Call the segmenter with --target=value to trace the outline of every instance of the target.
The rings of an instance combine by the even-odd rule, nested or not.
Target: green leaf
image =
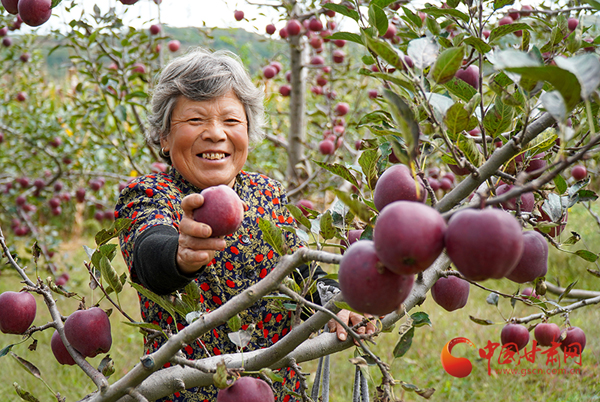
[[[345,32],[337,32],[327,38],[334,40],[340,39],[357,43],[364,46],[364,43],[360,35],[356,34],[357,33]],[[372,64],[375,62],[374,61],[370,63],[365,63],[368,64]]]
[[[449,132],[452,134],[451,139],[456,139],[458,134],[467,129],[469,126],[471,115],[464,107],[464,104],[457,100],[446,112],[444,118],[444,122]]]
[[[348,181],[357,187],[360,187],[357,179],[348,168],[342,165],[336,163],[334,164],[327,164],[323,162],[315,161],[313,162],[321,167],[342,178]]]
[[[521,30],[527,30],[531,29],[531,26],[525,23],[513,23],[511,24],[503,25],[493,28],[488,39],[488,42],[491,43],[497,39],[514,32]]]
[[[8,354],[11,350],[14,345],[15,347],[15,344],[10,344],[0,350],[0,357],[2,357]]]
[[[13,385],[15,389],[18,396],[23,400],[29,402],[39,402],[39,400],[29,392],[23,389],[22,388],[18,383],[14,382]]]
[[[445,8],[443,9],[431,6],[427,2],[426,8],[419,10],[427,14],[437,18],[440,17],[445,17],[449,15],[457,18],[462,20],[467,24],[470,20],[468,15],[458,10],[454,9],[449,9]]]
[[[351,212],[360,219],[367,223],[369,222],[373,214],[371,210],[362,202],[358,200],[353,198],[347,193],[343,192],[339,190],[334,190],[334,192],[339,199],[350,208]]]
[[[565,121],[567,116],[566,107],[565,103],[562,96],[559,91],[556,90],[552,91],[543,93],[540,99],[544,108],[545,108],[548,113],[558,121],[563,122]]]
[[[386,32],[388,28],[388,19],[385,12],[382,9],[376,2],[372,2],[369,6],[368,14],[369,18],[369,21],[372,26],[376,27],[378,31],[380,36],[383,36]]]
[[[392,123],[392,117],[390,113],[386,111],[382,110],[376,110],[365,115],[361,118],[356,127],[359,128],[365,125],[375,123],[381,123],[383,122],[388,123]]]
[[[408,104],[399,96],[395,92],[385,89],[384,92],[384,96],[392,108],[392,113],[408,149],[409,156],[413,159],[416,157],[416,150],[418,146],[419,134],[420,130],[413,113]]]
[[[495,0],[494,3],[494,10],[497,10],[506,6],[514,4],[514,0]]]
[[[309,220],[304,214],[299,207],[296,206],[291,204],[287,204],[285,205],[297,222],[298,222],[304,226],[304,227],[309,228],[311,227],[311,224]]]
[[[283,383],[284,379],[283,377],[276,373],[272,370],[268,368],[261,368],[260,373],[268,378],[272,381],[275,382],[279,382]]]
[[[136,322],[124,321],[121,323],[134,327],[148,329],[159,331],[167,338],[167,336],[159,325],[151,323],[141,322]]]
[[[529,30],[523,30],[522,33],[522,39],[520,49],[522,51],[528,51],[531,37]]]
[[[570,283],[560,295],[557,301],[559,304],[561,300],[568,295],[573,288],[574,288],[577,283],[577,281],[573,281],[575,282]]]
[[[531,155],[536,155],[546,151],[554,146],[556,140],[558,136],[554,128],[550,128],[545,130],[541,133],[533,140],[528,143],[525,150]]]
[[[468,161],[476,167],[478,167],[482,165],[484,161],[483,157],[479,151],[475,142],[472,137],[460,134],[458,140],[457,145],[459,149],[463,152]]]
[[[148,299],[157,304],[165,310],[175,319],[176,317],[176,313],[175,308],[171,302],[149,290],[143,287],[142,285],[129,281],[130,286],[131,286],[139,293]]]
[[[123,231],[129,228],[131,224],[132,220],[127,218],[123,218],[115,220],[109,229],[103,229],[98,232],[95,237],[95,241],[98,247],[117,237]]]
[[[287,249],[286,251],[283,233],[281,229],[275,223],[269,219],[259,218],[259,227],[263,234],[263,238],[278,254],[283,255],[287,254]]]
[[[232,330],[230,331],[236,332],[240,330],[241,328],[241,319],[239,315],[240,314],[236,314],[227,321],[228,327]]]
[[[481,54],[485,54],[492,50],[492,47],[487,43],[481,39],[476,37],[469,37],[464,40],[466,44],[471,46],[475,49]]]
[[[415,92],[414,84],[410,81],[404,78],[404,75],[393,75],[391,74],[378,72],[376,73],[371,72],[369,75],[376,78],[394,83],[395,84],[402,88],[404,88],[412,92]]]
[[[412,23],[419,28],[421,28],[423,23],[423,22],[420,17],[409,9],[403,6],[402,7],[404,14],[407,18]]]
[[[588,54],[576,56],[570,58],[556,57],[554,60],[558,67],[571,73],[576,77],[581,87],[581,91],[580,94],[583,99],[589,98],[592,93],[594,93],[600,84],[600,60],[596,55]]]
[[[502,101],[497,97],[494,105],[485,115],[483,121],[483,125],[488,135],[495,137],[509,130],[513,123],[513,119],[514,111],[513,107],[507,105],[501,102]]]
[[[586,202],[590,201],[592,202],[597,200],[598,196],[595,192],[590,190],[583,189],[577,192],[578,198],[578,202]]]
[[[115,244],[105,244],[101,246],[98,249],[101,255],[105,256],[111,261],[113,260],[117,253],[117,245]]]
[[[423,312],[418,312],[411,314],[410,318],[414,321],[412,323],[413,327],[421,327],[425,325],[432,326],[432,324],[429,317],[427,313]]]
[[[345,16],[349,17],[355,21],[358,22],[359,18],[359,15],[357,11],[350,9],[347,7],[343,5],[331,3],[325,3],[327,4],[322,4],[322,7],[336,12]]]
[[[368,185],[369,189],[373,190],[376,182],[377,176],[377,164],[381,155],[380,151],[377,149],[369,149],[362,152],[359,158],[358,162],[362,169],[364,175],[366,179],[366,184]]]
[[[109,259],[104,255],[100,259],[99,263],[102,276],[104,279],[116,293],[120,293],[122,291],[123,287],[120,281],[118,274],[112,265]]]
[[[579,250],[575,251],[575,254],[581,258],[587,261],[592,262],[596,262],[598,259],[598,255],[592,252],[585,250],[581,249],[583,250]]]
[[[556,175],[553,181],[559,194],[563,194],[567,191],[568,185],[565,180],[561,175]]]
[[[114,110],[114,116],[120,121],[126,121],[127,119],[127,111],[124,105],[119,104],[119,105],[116,106]]]
[[[52,0],[51,7],[52,8],[54,8],[61,3],[62,0]]]
[[[492,325],[494,324],[493,321],[485,319],[480,319],[469,315],[470,320],[480,325]]]
[[[431,71],[431,74],[434,80],[439,84],[443,84],[451,80],[461,66],[464,56],[464,47],[454,47],[445,50],[438,56]]]
[[[600,2],[599,2],[595,0],[582,0],[586,3],[593,7],[594,9],[599,10],[600,10]]]
[[[403,58],[403,54],[386,41],[381,39],[372,37],[366,34],[362,35],[366,40],[368,48],[370,49],[387,62],[399,70],[404,70]]]
[[[322,237],[326,240],[332,239],[336,235],[336,231],[333,225],[333,221],[331,211],[328,210],[321,215],[320,222],[320,233]]]
[[[458,79],[455,76],[452,80],[444,84],[444,87],[452,94],[456,96],[462,100],[467,102],[471,100],[473,96],[477,93],[476,89],[462,80]]]
[[[416,68],[423,71],[425,68],[434,64],[437,58],[439,50],[439,45],[431,38],[425,37],[409,41],[407,52],[411,58]]]
[[[402,357],[407,353],[411,346],[414,335],[415,330],[413,325],[407,332],[403,334],[393,350],[393,356],[396,358]]]

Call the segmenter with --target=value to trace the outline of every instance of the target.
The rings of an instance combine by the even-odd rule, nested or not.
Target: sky
[[[279,28],[284,26],[284,22],[278,22],[278,14],[270,7],[259,7],[247,4],[245,0],[163,0],[160,6],[160,19],[161,23],[177,27],[195,26],[200,27],[204,24],[209,27],[230,27],[243,28],[249,31],[259,32],[263,33],[266,25],[272,22]],[[38,29],[41,33],[63,27],[71,20],[78,17],[84,9],[87,13],[93,12],[94,5],[98,5],[103,12],[112,7],[116,7],[126,23],[139,28],[148,27],[150,19],[159,20],[159,9],[153,0],[140,0],[134,5],[124,5],[117,0],[77,0],[78,5],[69,12],[66,11],[66,7],[71,5],[71,0],[64,0],[53,11],[52,18]],[[237,22],[234,18],[234,12],[237,8],[245,12],[245,20]],[[272,0],[261,0],[260,3],[277,3]]]

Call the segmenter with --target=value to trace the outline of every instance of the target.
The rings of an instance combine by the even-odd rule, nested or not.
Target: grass
[[[441,365],[439,356],[442,348],[451,338],[463,336],[473,341],[478,349],[484,347],[488,340],[498,342],[504,317],[517,316],[521,317],[538,312],[535,308],[518,304],[513,312],[509,301],[501,298],[498,308],[485,303],[488,292],[472,286],[469,302],[464,309],[448,313],[428,298],[423,305],[413,311],[424,311],[429,315],[432,325],[416,329],[411,349],[401,358],[393,358],[392,352],[398,339],[398,324],[393,332],[379,337],[373,351],[390,364],[394,378],[423,388],[436,388],[430,401],[561,401],[578,402],[600,400],[600,335],[600,308],[593,306],[575,311],[570,317],[571,324],[581,327],[588,336],[580,374],[514,374],[487,374],[487,361],[479,358],[476,350],[463,345],[456,346],[454,354],[469,358],[473,364],[473,371],[467,378],[459,379],[446,374]],[[34,334],[38,348],[34,351],[27,350],[32,340],[14,346],[12,351],[35,365],[50,388],[73,401],[95,390],[94,386],[77,367],[59,365],[53,358],[49,345],[51,330]],[[123,324],[120,315],[114,312],[111,317],[113,344],[110,354],[114,360],[116,372],[110,381],[120,377],[138,362],[142,352],[142,338],[135,328]],[[585,268],[598,269],[597,264],[589,263],[574,255],[551,249],[550,254],[548,279],[564,286],[578,279],[577,288],[599,290],[599,279],[587,273]],[[0,380],[1,401],[20,401],[12,384],[16,382],[43,402],[56,400],[42,382],[22,368],[15,359],[8,355],[0,358],[4,374]],[[81,262],[87,258],[82,248],[82,244],[93,245],[93,238],[77,238],[64,243],[58,255],[60,267],[70,266],[71,280],[68,285],[86,296],[89,306],[92,296],[87,285],[87,273]],[[331,361],[332,373],[330,395],[330,402],[346,402],[351,400],[354,366],[348,361],[356,352],[352,349],[334,355]],[[584,243],[594,252],[600,252],[600,229],[581,206],[576,206],[569,214],[568,231],[576,231],[584,238],[572,248],[584,248]],[[131,288],[127,287],[121,295],[121,303],[134,318],[139,319],[137,296]],[[5,269],[0,272],[0,291],[20,289],[19,278],[9,270]],[[520,366],[510,365],[502,366],[493,360],[492,368],[546,369],[545,356],[538,352],[535,363],[522,361]],[[507,280],[484,282],[485,286],[509,293],[515,292],[519,286]],[[56,297],[63,315],[77,308],[77,300]],[[419,395],[395,386],[396,396],[404,401],[424,400]],[[39,296],[38,301],[38,315],[34,325],[46,324],[50,317]],[[376,367],[369,367],[371,393],[379,382],[380,375]],[[20,341],[18,336],[0,334],[0,348]],[[494,321],[495,325],[481,327],[470,320],[469,315]],[[303,370],[314,375],[317,361],[302,364]],[[550,321],[562,325],[565,319],[556,315]],[[125,268],[119,255],[117,263],[119,272],[123,272]],[[580,368],[572,362],[562,363],[562,367]],[[102,356],[88,360],[97,367]],[[30,266],[28,272],[31,278],[35,274]],[[563,240],[570,235],[565,231]],[[600,207],[594,205],[597,214]]]

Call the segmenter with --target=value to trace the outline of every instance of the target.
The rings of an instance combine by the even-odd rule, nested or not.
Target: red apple
[[[19,0],[18,7],[19,14],[25,24],[35,27],[39,26],[48,21],[52,13],[52,0]]]
[[[470,286],[469,282],[455,276],[450,275],[446,278],[443,277],[439,278],[431,289],[431,294],[435,302],[449,312],[463,308],[467,303],[469,294]]]
[[[558,325],[553,323],[539,323],[535,328],[534,332],[534,336],[537,342],[541,346],[552,346],[552,342],[559,342],[561,331]]]
[[[266,33],[270,35],[272,35],[276,32],[276,28],[274,24],[268,24],[266,27]]]
[[[80,353],[86,357],[94,357],[101,353],[107,353],[110,349],[112,342],[110,321],[106,313],[101,309],[96,306],[86,310],[79,310],[72,313],[65,322],[64,329],[66,337],[70,344]]]
[[[150,26],[149,30],[151,35],[158,35],[161,31],[161,26],[158,24],[154,24]]]
[[[374,231],[373,239],[378,257],[387,268],[397,274],[407,275],[421,272],[428,268],[442,252],[444,248],[444,237],[446,229],[446,223],[442,216],[433,208],[419,202],[403,201],[396,201],[385,206],[379,214]]]
[[[513,282],[522,283],[533,281],[538,277],[545,276],[547,272],[548,252],[548,245],[543,235],[535,231],[527,231],[523,233],[524,251],[517,265],[506,277]]]
[[[289,35],[289,34],[287,30],[285,26],[284,28],[283,28],[279,31],[280,37],[284,39],[288,37]]]
[[[508,16],[514,21],[518,20],[520,17],[520,15],[519,10],[517,10],[513,8],[512,8],[508,10]]]
[[[304,199],[300,199],[296,204],[300,209],[305,216],[307,216],[310,214],[308,210],[304,208],[307,208],[313,210],[314,210],[314,206],[312,202],[310,200]]]
[[[36,302],[34,296],[27,292],[17,292],[7,291],[0,294],[0,332],[7,334],[22,334],[26,332],[34,321],[36,314]]]
[[[211,227],[212,231],[211,237],[219,237],[232,234],[240,227],[244,217],[244,206],[241,200],[235,191],[227,185],[220,185],[204,189],[201,194],[204,198],[203,205],[193,211],[193,220],[204,223]]]
[[[568,28],[571,32],[575,30],[577,27],[579,23],[579,20],[576,18],[570,18],[567,20],[568,24]],[[20,0],[22,1],[24,0]]]
[[[565,339],[561,343],[561,349],[564,351],[568,350],[571,352],[575,351],[580,354],[582,353],[585,347],[586,343],[586,338],[585,334],[583,330],[577,327],[572,327],[567,330],[567,334]]]
[[[289,20],[286,26],[287,33],[290,35],[295,36],[300,34],[302,27],[302,25],[297,20],[293,19]]]
[[[236,21],[240,21],[244,19],[244,12],[240,10],[235,10],[234,15],[234,17]]]
[[[499,26],[512,24],[514,22],[512,18],[510,16],[506,16],[504,17],[498,21],[498,24]]]
[[[17,93],[16,97],[17,101],[22,102],[26,101],[27,99],[27,94],[24,92],[21,91]]]
[[[349,247],[342,258],[339,268],[339,284],[345,301],[354,309],[361,312],[376,315],[384,315],[396,310],[410,293],[414,280],[414,275],[397,275],[383,266],[376,254],[373,241],[367,240],[359,240]]]
[[[521,9],[521,11],[533,11],[533,7],[529,5],[523,5]],[[531,14],[531,12],[521,12],[521,15],[524,16],[530,16]]]
[[[137,73],[144,74],[146,71],[144,64],[140,63],[134,63],[133,66],[132,71],[133,73]]]
[[[535,204],[535,198],[533,193],[529,192],[524,193],[519,197],[521,201],[521,211],[532,212],[534,208]],[[502,207],[509,210],[516,210],[516,205],[517,201],[516,197],[501,203]],[[511,190],[515,186],[507,184],[503,184],[497,188],[496,193],[499,196],[504,194]]]
[[[245,376],[237,379],[232,385],[219,391],[215,402],[274,402],[275,400],[273,392],[270,386],[263,380],[252,377]]]
[[[279,89],[280,94],[285,97],[290,96],[291,92],[291,86],[289,85],[282,85]]]
[[[420,178],[417,179],[419,186],[418,196],[415,178],[411,174],[410,170],[406,165],[400,164],[396,164],[385,170],[376,183],[374,191],[373,200],[376,207],[380,212],[387,205],[393,202],[402,200],[411,201],[425,202],[427,198],[427,193]]]
[[[501,342],[503,346],[511,343],[514,344],[506,347],[516,352],[524,348],[528,344],[530,336],[528,331],[526,327],[520,324],[513,324],[511,323],[504,326],[501,332]]]
[[[14,15],[18,14],[18,4],[19,0],[2,0],[1,2],[3,6],[9,14],[13,14]]]
[[[480,88],[479,87],[479,69],[476,65],[471,65],[464,69],[460,69],[456,72],[455,77],[465,82],[470,85],[476,89]]]
[[[582,180],[587,177],[587,170],[585,166],[581,165],[575,165],[571,170],[571,175],[576,181]]]
[[[344,102],[341,102],[337,104],[336,105],[334,109],[334,110],[337,116],[343,116],[345,115],[349,112],[350,108],[348,104]]]
[[[335,50],[332,52],[332,56],[333,62],[338,64],[343,63],[343,62],[345,58],[345,54],[343,51],[339,50]]]
[[[313,56],[310,61],[311,65],[321,65],[325,64],[323,57],[319,56]]]
[[[59,331],[55,331],[51,338],[51,349],[56,359],[60,364],[65,365],[75,365],[76,363],[75,361],[69,353],[63,343],[58,332]]]
[[[172,40],[168,42],[168,47],[171,52],[175,52],[179,50],[181,43],[180,45],[180,41],[176,40]]]
[[[322,30],[323,30],[323,25],[321,21],[315,17],[311,17],[308,23],[308,29],[312,31],[319,32]]]
[[[396,27],[391,23],[389,23],[388,28],[386,32],[383,36],[384,38],[389,39],[391,40],[395,35],[397,31]]]
[[[138,2],[138,0],[118,0],[123,4],[128,5],[132,5]]]
[[[269,65],[263,68],[263,74],[266,79],[270,79],[274,77],[277,73],[277,71],[275,67]]]
[[[334,142],[329,139],[328,139],[321,141],[319,144],[319,150],[321,154],[326,155],[330,155],[334,154],[335,150],[335,146]]]
[[[474,281],[480,281],[491,278],[498,279],[505,277],[517,266],[524,249],[522,231],[520,223],[510,214],[497,209],[488,209],[480,210],[466,209],[454,214],[449,221],[445,237],[446,252],[458,270],[467,278]]]

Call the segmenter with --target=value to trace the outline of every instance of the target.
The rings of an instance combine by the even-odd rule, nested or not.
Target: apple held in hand
[[[245,376],[239,378],[229,387],[219,391],[217,397],[217,402],[274,402],[274,395],[270,386],[263,380],[252,377]]]
[[[34,321],[36,314],[36,302],[34,296],[27,292],[16,292],[8,291],[0,294],[0,332],[7,334],[24,334]]]
[[[376,254],[374,242],[369,240],[359,240],[350,246],[346,251],[340,263],[338,280],[345,302],[357,311],[374,315],[384,315],[395,311],[408,296],[412,288],[414,280],[414,275],[397,275],[386,268],[380,261]]]
[[[211,227],[212,231],[211,237],[219,237],[232,234],[239,228],[243,220],[244,214],[244,206],[241,200],[235,191],[226,185],[221,185],[210,187],[203,190],[201,194],[204,198],[204,202],[202,206],[193,211],[193,220],[204,223]]]
[[[101,353],[106,353],[110,350],[112,343],[110,320],[104,311],[96,306],[86,310],[77,310],[70,315],[65,322],[64,327],[65,335],[70,344],[81,354],[86,357],[94,357]]]
[[[512,343],[513,345],[507,346],[507,349],[510,349],[516,352],[523,349],[528,343],[530,338],[529,333],[526,327],[520,324],[513,324],[511,323],[504,326],[501,332],[501,342],[503,346]],[[516,351],[514,348],[515,344],[517,349]]]
[[[396,201],[386,206],[380,213],[374,230],[373,239],[378,257],[389,270],[397,274],[406,275],[415,274],[428,268],[442,252],[444,248],[444,238],[446,227],[446,223],[442,216],[434,209],[424,204],[407,201]]]
[[[467,209],[457,213],[450,218],[445,236],[446,253],[459,271],[468,279],[475,281],[480,281],[491,278],[498,279],[505,277],[517,266],[524,249],[521,225],[513,216],[506,212],[496,209],[475,210]]]
[[[468,301],[470,286],[469,282],[455,276],[449,276],[446,278],[439,278],[431,289],[431,294],[435,302],[446,310],[450,312],[464,307]]]

